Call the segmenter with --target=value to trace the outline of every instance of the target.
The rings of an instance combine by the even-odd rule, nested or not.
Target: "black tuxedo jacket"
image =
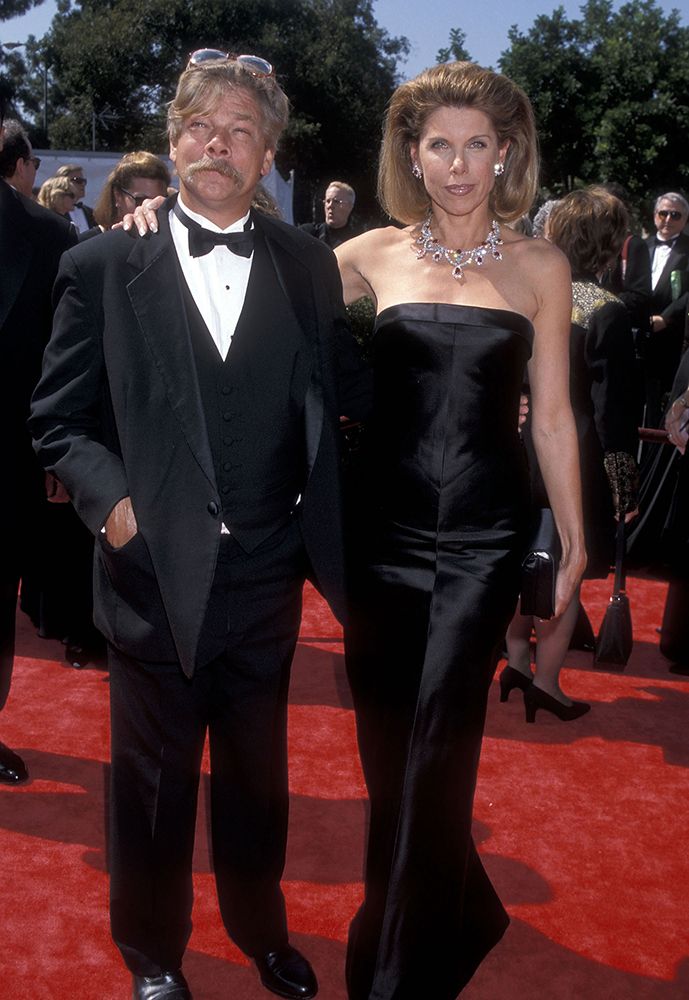
[[[220,537],[220,503],[181,289],[181,276],[168,224],[168,210],[162,208],[159,233],[140,240],[118,230],[79,245],[64,257],[56,285],[56,311],[53,335],[46,353],[42,378],[35,394],[31,422],[39,458],[65,484],[80,515],[97,538],[94,598],[96,623],[110,641],[129,655],[148,660],[179,660],[186,673],[192,673],[214,573]],[[338,421],[341,414],[360,419],[368,406],[369,382],[347,329],[336,262],[330,250],[283,223],[254,212],[254,224],[261,229],[280,282],[313,353],[314,363],[306,398],[304,428],[308,476],[301,505],[302,532],[316,582],[339,615],[344,609]],[[140,531],[126,546],[113,551],[99,531],[116,503],[129,494]]]
[[[32,392],[40,376],[42,355],[50,335],[52,320],[51,292],[62,253],[76,243],[76,234],[69,222],[20,194],[4,181],[0,180],[0,425],[3,429],[3,465],[6,486],[0,491],[0,517],[8,529],[25,513],[27,483],[25,472],[37,467],[31,448],[31,441],[26,425]]]
[[[683,330],[687,308],[689,285],[689,237],[682,232],[677,238],[655,288],[651,294],[651,313],[663,316],[668,326]],[[682,273],[680,295],[673,299],[671,284],[671,275],[674,270]],[[652,264],[654,250],[654,238],[650,237],[647,241],[650,259]]]

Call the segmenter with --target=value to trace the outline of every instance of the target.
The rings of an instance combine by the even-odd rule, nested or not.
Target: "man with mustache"
[[[180,968],[191,929],[193,844],[199,774],[206,731],[210,739],[213,861],[222,918],[230,936],[255,962],[264,986],[282,997],[309,998],[318,990],[309,962],[289,944],[281,877],[285,855],[287,808],[286,704],[290,665],[298,633],[303,579],[308,573],[338,612],[344,607],[338,454],[338,414],[360,417],[368,390],[345,322],[338,271],[331,251],[293,228],[250,209],[254,188],[271,167],[279,135],[287,122],[287,100],[266,61],[205,50],[192,56],[169,110],[170,154],[180,178],[180,194],[159,212],[159,233],[135,241],[121,229],[82,244],[62,260],[54,331],[33,405],[32,427],[38,455],[66,486],[77,510],[96,537],[95,620],[109,642],[112,731],[111,833],[109,847],[112,933],[133,976],[135,1000],[183,1000],[192,996]],[[101,994],[95,981],[85,992]]]

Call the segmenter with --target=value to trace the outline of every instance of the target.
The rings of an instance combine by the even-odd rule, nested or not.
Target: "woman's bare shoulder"
[[[519,266],[530,272],[546,274],[555,278],[559,275],[563,275],[569,280],[569,266],[565,255],[553,244],[546,239],[529,237],[510,230],[503,238],[506,246],[510,247],[510,254]]]
[[[361,255],[369,255],[403,242],[408,242],[411,234],[411,228],[401,229],[394,226],[386,226],[367,231],[339,245],[335,251],[338,259],[349,258],[357,258]]]

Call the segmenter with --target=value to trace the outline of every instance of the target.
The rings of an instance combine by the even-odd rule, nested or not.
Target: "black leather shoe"
[[[20,757],[2,742],[0,742],[0,782],[11,784],[18,784],[27,780],[29,776],[26,766]]]
[[[318,985],[313,969],[305,957],[290,945],[278,952],[271,952],[262,957],[254,959],[262,982],[267,989],[281,997],[291,1000],[307,1000],[317,995]]]
[[[133,1000],[192,1000],[192,995],[188,985],[181,971],[175,972],[165,972],[158,976],[154,977],[133,976]]]

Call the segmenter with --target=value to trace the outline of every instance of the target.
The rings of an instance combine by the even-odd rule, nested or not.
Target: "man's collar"
[[[185,214],[191,219],[203,227],[211,231],[220,233],[235,232],[243,232],[250,215],[250,211],[245,214],[242,218],[236,221],[226,228],[221,228],[204,216],[190,209],[185,202],[181,190],[178,196],[178,201]]]

